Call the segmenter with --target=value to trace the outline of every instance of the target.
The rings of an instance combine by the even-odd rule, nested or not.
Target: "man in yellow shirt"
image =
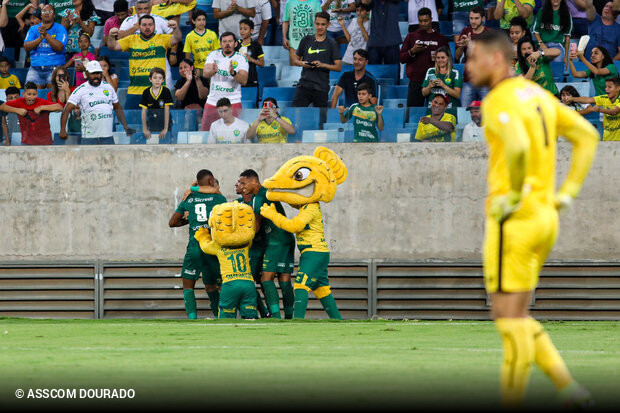
[[[263,100],[263,107],[258,117],[250,126],[246,134],[246,138],[251,140],[257,137],[258,143],[287,143],[288,135],[296,133],[291,121],[287,118],[282,116],[278,113],[278,105],[276,99],[270,97]]]
[[[603,134],[603,141],[620,141],[620,77],[615,77],[606,79],[605,84],[606,95],[591,97],[569,97],[569,103],[574,102],[580,103],[593,104],[578,112],[584,115],[594,112],[604,113]]]
[[[431,102],[431,114],[421,118],[419,122],[415,137],[416,140],[428,142],[454,142],[456,139],[456,118],[452,115],[445,112],[448,104],[448,99],[445,95],[437,94]]]
[[[556,239],[558,226],[558,209],[570,204],[578,194],[595,155],[599,135],[588,121],[536,84],[522,77],[512,77],[512,45],[505,33],[492,31],[476,38],[469,50],[466,69],[475,87],[490,87],[491,91],[482,103],[483,123],[489,150],[487,214],[483,255],[485,288],[491,297],[491,315],[503,340],[504,350],[500,379],[502,404],[507,408],[520,408],[529,378],[531,364],[536,363],[553,382],[565,404],[580,407],[591,399],[589,392],[575,381],[542,325],[529,316],[528,307],[538,280],[539,273]],[[572,161],[569,172],[559,191],[555,192],[555,178],[556,146],[558,134],[564,137],[573,145]]]

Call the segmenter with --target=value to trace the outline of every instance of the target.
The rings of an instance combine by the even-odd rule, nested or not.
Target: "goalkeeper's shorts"
[[[550,204],[537,202],[530,200],[525,200],[523,206],[501,223],[488,216],[486,220],[485,237],[483,248],[483,266],[485,286],[488,293],[501,292],[522,292],[534,290],[537,284],[540,271],[555,242],[558,228],[558,215],[556,209]]]

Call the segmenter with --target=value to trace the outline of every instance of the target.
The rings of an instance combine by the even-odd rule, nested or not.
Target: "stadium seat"
[[[172,77],[173,82],[177,82],[175,81],[181,78],[180,77],[179,68],[175,66],[171,66],[170,69],[171,79]],[[174,85],[169,85],[169,87],[173,87],[175,85],[173,84]]]
[[[2,52],[2,57],[4,57],[8,58],[10,63],[12,67],[15,67],[15,48],[11,47],[6,47]]]
[[[242,108],[246,108],[251,109],[257,108],[257,104],[256,101],[252,100],[243,100],[242,98],[241,102]]]
[[[549,63],[551,68],[553,78],[555,82],[563,82],[564,80],[564,72],[565,74],[564,66],[564,62],[557,62],[553,61]]]
[[[379,142],[396,142],[400,143],[405,142],[411,142],[415,134],[410,129],[400,128],[391,128],[389,129],[385,129],[380,132]]]
[[[194,109],[172,109],[171,114],[172,122],[173,122],[171,131],[174,136],[181,131],[196,131],[198,128],[198,110]]]
[[[258,88],[256,87],[242,87],[241,90],[241,100],[244,101],[253,101],[255,106],[258,99]]]
[[[257,70],[259,86],[268,87],[277,86],[276,70],[276,66],[267,66],[263,67],[257,66]]]
[[[453,61],[455,61],[455,53],[456,49],[455,42],[453,41],[449,41],[449,43],[448,43],[452,58],[453,58]],[[458,61],[457,63],[459,63]]]
[[[290,107],[281,112],[282,115],[290,119],[296,130],[295,134],[289,136],[289,142],[299,142],[303,135],[303,130],[319,130],[320,122],[320,112],[321,108],[307,107],[296,108]]]
[[[463,63],[455,63],[453,66],[453,68],[459,72],[462,77],[464,74],[465,68],[465,64]]]
[[[382,115],[383,115],[384,123],[392,128],[399,128],[404,126],[405,120],[406,110],[398,108],[385,108]]]
[[[389,79],[393,80],[393,84],[398,84],[398,81],[400,73],[400,68],[399,64],[394,64],[390,65],[367,65],[366,70],[374,76],[377,80],[384,79]]]
[[[278,87],[296,87],[298,83],[298,80],[278,80],[277,83]]]
[[[257,119],[261,109],[246,109],[244,108],[241,113],[240,118],[249,124],[253,122]]]
[[[9,72],[17,76],[22,86],[26,83],[27,71],[28,73],[29,68],[14,68],[12,67]]]
[[[284,49],[280,46],[271,46],[266,45],[262,46],[265,61],[268,65],[272,60],[276,60],[281,58],[280,53],[280,49]]]
[[[389,99],[407,99],[408,95],[408,86],[394,85],[384,85],[386,86],[381,86],[380,91],[380,96],[382,100]]]
[[[302,143],[333,143],[342,142],[344,139],[344,132],[340,132],[334,129],[328,130],[304,130],[302,136]]]
[[[344,43],[339,45],[340,56],[343,57],[345,54],[346,50],[348,46],[348,43]]]
[[[120,87],[120,83],[119,86],[119,88],[117,90],[117,94],[119,101],[119,102],[124,109],[126,101],[127,95],[127,91],[128,89],[124,87]]]
[[[129,66],[124,66],[118,67],[118,66],[115,68],[115,72],[120,80],[130,80]]]
[[[289,66],[289,62],[288,58],[284,59],[281,59],[272,61],[270,64],[276,68],[276,79],[280,79],[281,73],[283,68]]]
[[[323,124],[323,129],[326,130],[336,130],[344,132],[345,131],[354,129],[353,124],[350,122],[344,123],[344,124],[339,122],[335,123],[329,123],[327,122]]]
[[[326,123],[340,123],[338,108],[327,108],[326,113]]]
[[[413,123],[417,125],[419,123],[419,119],[424,116],[426,116],[426,113],[428,109],[427,107],[409,107],[408,110],[408,114],[407,123]]]
[[[11,136],[11,146],[20,146],[22,145],[21,140],[21,132],[13,132]]]
[[[330,71],[329,74],[330,84],[334,85],[335,84],[336,84],[344,72],[351,71],[355,70],[354,69],[352,65],[343,65],[341,70],[340,72]]]
[[[451,20],[440,20],[439,23],[439,30],[442,35],[449,37],[453,36],[453,24]]]
[[[399,28],[402,39],[404,40],[404,38],[408,35],[409,25],[407,21],[399,21]]]
[[[619,72],[620,72],[620,61],[614,61],[614,63]]]
[[[53,135],[57,133],[59,134],[61,126],[60,123],[62,112],[50,112],[49,114],[49,118],[50,130],[52,134]]]
[[[296,88],[292,87],[286,87],[288,88],[280,87],[265,87],[262,94],[261,101],[268,97],[274,97],[278,102],[283,101],[292,101],[296,92]]]
[[[195,131],[191,132],[187,132],[187,143],[190,144],[197,144],[201,143],[205,144],[208,143],[209,133],[208,131]]]
[[[38,97],[42,99],[47,99],[47,96],[51,89],[38,89],[37,92]]]
[[[386,108],[397,108],[406,109],[407,105],[407,100],[406,98],[404,99],[383,99],[382,101],[382,105]]]
[[[111,60],[121,60],[128,61],[129,59],[129,52],[117,51],[110,50],[108,47],[103,46],[100,48],[99,55],[102,56],[106,56]]]
[[[292,81],[299,81],[301,74],[303,68],[298,66],[283,66],[281,74],[279,80]]]

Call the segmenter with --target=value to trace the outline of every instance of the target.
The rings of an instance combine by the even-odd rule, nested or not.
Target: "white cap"
[[[101,72],[103,71],[99,62],[95,60],[94,61],[90,61],[86,64],[85,68],[87,72],[93,74],[91,73]]]

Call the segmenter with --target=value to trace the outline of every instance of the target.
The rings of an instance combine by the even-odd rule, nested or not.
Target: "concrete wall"
[[[223,193],[229,199],[234,198],[234,183],[242,169],[253,168],[264,178],[271,176],[285,160],[301,154],[312,154],[315,145],[213,145],[3,148],[0,152],[0,217],[0,261],[33,260],[77,260],[96,259],[142,261],[182,259],[187,240],[187,228],[170,229],[167,224],[185,189],[201,168],[211,169],[220,181]],[[486,149],[484,144],[329,144],[348,165],[349,177],[339,188],[334,201],[323,206],[328,239],[334,259],[390,258],[397,259],[479,260],[483,233],[483,204],[485,195]],[[602,142],[593,168],[580,198],[572,210],[561,218],[561,235],[551,258],[574,260],[618,260],[620,253],[619,201],[620,145]],[[566,171],[570,154],[569,145],[561,145],[558,158],[560,172]]]

